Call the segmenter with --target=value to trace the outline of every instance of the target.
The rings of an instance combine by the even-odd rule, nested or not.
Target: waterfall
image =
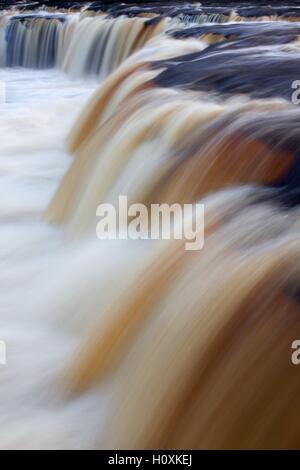
[[[17,66],[40,69],[56,67],[59,48],[61,45],[61,37],[63,33],[63,18],[56,18],[46,19],[35,17],[12,17],[6,28],[6,41],[7,45],[6,56],[6,65],[9,67]]]
[[[62,66],[64,70],[74,76],[79,76],[92,74],[104,79],[111,72],[117,68],[126,58],[136,51],[145,46],[148,41],[164,30],[164,22],[162,21],[153,24],[143,19],[133,18],[121,18],[114,20],[97,18],[83,18],[78,24],[74,32],[67,51],[64,58]]]
[[[121,18],[114,20],[102,16],[90,17],[81,16],[77,14],[65,15],[54,13],[50,15],[17,15],[2,19],[0,40],[1,48],[5,50],[6,60],[5,65],[9,67],[22,67],[38,69],[60,68],[75,78],[84,76],[93,75],[103,79],[131,54],[143,47],[147,42],[165,29],[164,21],[153,22],[140,18]]]
[[[7,8],[0,17],[0,85],[4,84],[0,107],[0,343],[6,359],[0,362],[0,447],[6,449],[290,449],[300,446],[300,424],[298,414],[299,371],[291,358],[294,341],[300,341],[300,167],[299,106],[300,54],[298,6],[259,5],[211,6],[164,1],[144,4],[89,2],[83,5],[64,2],[64,8],[38,6]],[[137,228],[150,219],[153,206],[189,208],[183,221],[205,240],[201,249],[188,251],[184,239],[174,236],[149,238],[141,230],[130,236],[132,213],[123,219],[118,203],[121,195],[140,215]],[[113,208],[120,237],[98,237],[98,209],[102,204]],[[204,227],[198,224],[198,205],[204,206]],[[171,228],[178,229],[176,216],[168,221]]]

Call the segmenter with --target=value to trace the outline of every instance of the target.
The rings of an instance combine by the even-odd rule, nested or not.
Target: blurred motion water
[[[1,339],[6,341],[8,352],[8,366],[1,368],[0,400],[1,416],[1,448],[23,447],[52,446],[47,436],[52,432],[57,435],[58,440],[73,439],[72,411],[66,411],[56,424],[54,416],[61,405],[52,403],[54,392],[51,380],[60,366],[62,355],[68,353],[73,343],[72,337],[38,320],[39,315],[34,315],[33,305],[40,296],[38,284],[41,277],[45,277],[52,264],[56,265],[65,253],[62,238],[58,231],[41,222],[41,214],[51,198],[61,177],[70,163],[70,157],[65,147],[65,137],[79,112],[95,87],[95,83],[72,82],[57,72],[41,72],[17,69],[1,69],[0,80],[6,84],[6,101],[1,103],[0,131],[1,173],[0,234],[1,241],[0,258],[1,286],[0,291]],[[43,418],[35,413],[43,407]],[[13,382],[17,378],[18,386],[14,387]],[[77,424],[79,431],[80,419]]]
[[[6,344],[7,365],[0,365],[0,447],[4,449],[177,448],[292,448],[300,446],[300,422],[298,408],[300,373],[290,361],[292,341],[300,337],[299,295],[300,111],[292,101],[292,83],[300,77],[298,8],[236,7],[168,6],[163,3],[158,6],[110,6],[98,11],[97,5],[75,10],[4,11],[0,19],[0,80],[6,95],[0,106],[0,338]],[[98,240],[96,236],[96,208],[101,203],[117,204],[118,196],[126,195],[130,204],[184,204],[200,202],[205,205],[205,246],[200,252],[186,252],[183,240]]]

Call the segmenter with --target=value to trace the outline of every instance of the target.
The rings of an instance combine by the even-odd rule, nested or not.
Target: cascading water
[[[164,30],[166,23],[162,20],[154,23],[141,18],[118,18],[114,20],[102,16],[96,17],[85,17],[78,14],[64,15],[55,13],[50,15],[42,14],[37,15],[31,14],[16,15],[2,19],[0,38],[1,49],[6,57],[4,64],[9,67],[22,67],[38,69],[59,68],[75,77],[81,77],[90,74],[104,78],[132,53],[141,48],[152,38]]]
[[[7,344],[7,365],[0,365],[0,449],[49,449],[300,448],[298,408],[299,372],[291,362],[291,343],[300,337],[299,294],[299,201],[299,108],[291,101],[292,83],[300,77],[298,7],[212,7],[196,4],[110,5],[99,3],[77,10],[6,10],[0,18],[0,79],[5,92],[0,118],[0,340]],[[182,240],[97,240],[96,235],[96,208],[101,202],[116,205],[120,195],[127,196],[129,204],[183,204],[202,202],[205,207],[205,242],[202,251],[186,251]],[[194,213],[188,214],[189,223],[195,222]],[[124,231],[128,222],[118,221]]]

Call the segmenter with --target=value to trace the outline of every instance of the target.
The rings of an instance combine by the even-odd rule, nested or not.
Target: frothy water
[[[51,325],[51,318],[44,318],[45,302],[41,302],[38,312],[35,306],[41,298],[41,288],[49,289],[58,266],[62,269],[67,256],[62,235],[56,228],[50,227],[41,221],[41,214],[45,210],[72,158],[66,148],[66,136],[82,107],[96,87],[96,83],[70,81],[62,74],[53,71],[41,72],[17,69],[1,69],[0,80],[6,84],[6,101],[1,103],[0,128],[0,172],[1,178],[0,227],[0,286],[0,324],[1,338],[7,343],[7,366],[0,368],[0,412],[1,416],[0,439],[2,448],[29,447],[47,447],[52,445],[50,435],[57,435],[57,441],[63,446],[83,446],[81,432],[82,420],[89,420],[94,410],[84,404],[76,419],[72,408],[61,410],[61,403],[55,403],[56,373],[62,366],[62,360],[76,344],[76,335]],[[17,386],[12,385],[16,380]]]

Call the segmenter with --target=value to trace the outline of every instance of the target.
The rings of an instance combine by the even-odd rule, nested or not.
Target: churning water
[[[49,433],[57,436],[58,442],[68,440],[75,445],[73,419],[69,412],[64,412],[65,416],[58,419],[56,425],[54,417],[62,404],[51,405],[54,390],[49,388],[54,371],[61,367],[62,354],[67,353],[75,342],[71,335],[47,324],[48,320],[36,321],[52,297],[36,308],[35,303],[42,299],[40,289],[53,281],[41,282],[42,278],[46,279],[48,271],[53,263],[58,267],[59,260],[64,253],[62,235],[44,223],[41,216],[52,197],[62,176],[70,164],[71,158],[66,149],[65,139],[77,115],[95,87],[95,83],[73,82],[57,71],[37,71],[17,69],[1,69],[0,79],[6,86],[6,99],[1,104],[1,151],[1,206],[0,210],[1,238],[0,262],[1,270],[1,337],[7,344],[7,365],[1,368],[1,431],[1,448],[22,447],[50,447]],[[78,417],[76,434],[80,434],[82,419]],[[44,418],[35,414],[38,408],[43,409]],[[13,383],[18,376],[17,387]],[[76,445],[82,445],[79,440]]]

